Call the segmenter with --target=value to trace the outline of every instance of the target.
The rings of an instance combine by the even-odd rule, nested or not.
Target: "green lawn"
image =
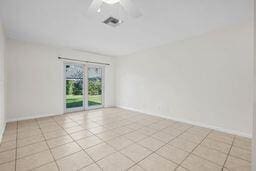
[[[67,95],[66,103],[66,107],[68,108],[81,107],[83,104],[83,96],[81,95]],[[91,106],[96,105],[100,105],[101,103],[101,95],[89,95],[89,100],[88,105]]]

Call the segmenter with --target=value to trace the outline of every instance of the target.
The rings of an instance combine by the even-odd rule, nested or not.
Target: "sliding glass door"
[[[80,64],[65,64],[65,93],[66,91],[65,102],[66,110],[67,112],[83,110],[84,108],[84,65]]]
[[[88,108],[93,108],[102,107],[103,105],[103,70],[101,67],[93,66],[88,66],[88,102]]]
[[[68,112],[80,111],[83,110],[96,108],[103,107],[104,102],[103,98],[104,92],[104,88],[103,84],[104,80],[104,68],[99,66],[95,66],[73,63],[66,63],[64,64],[65,72],[65,79],[64,83],[65,95],[65,100],[64,98],[65,104],[65,111]]]

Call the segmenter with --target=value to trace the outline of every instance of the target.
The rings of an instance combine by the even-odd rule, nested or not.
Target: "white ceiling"
[[[132,0],[141,9],[143,16],[137,19],[125,18],[123,24],[117,28],[113,28],[103,24],[97,19],[88,17],[86,12],[91,0],[0,0],[0,12],[8,37],[22,40],[67,47],[89,51],[114,56],[120,56],[125,55],[156,46],[187,38],[231,25],[245,22],[252,21],[253,17],[253,0]]]

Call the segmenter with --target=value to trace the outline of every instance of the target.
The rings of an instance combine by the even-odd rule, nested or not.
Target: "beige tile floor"
[[[140,171],[146,170],[153,171],[168,171],[172,170],[183,171],[216,171],[220,170],[229,171],[249,171],[251,166],[251,140],[247,138],[241,137],[183,123],[130,111],[117,108],[107,108],[95,110],[73,113],[62,115],[8,123],[5,130],[2,142],[0,146],[0,171],[11,171],[15,170],[20,171],[26,170],[49,171],[61,170],[68,171],[76,170],[91,171],[105,170],[110,171],[117,171],[121,170]]]

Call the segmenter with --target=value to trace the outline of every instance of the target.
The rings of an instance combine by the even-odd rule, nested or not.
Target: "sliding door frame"
[[[91,64],[87,64],[89,65],[86,65],[86,69],[87,77],[88,78],[87,81],[87,99],[88,97],[87,102],[87,109],[89,110],[93,109],[102,108],[105,106],[105,67],[100,65]],[[88,86],[89,76],[88,69],[91,68],[100,68],[102,72],[101,75],[101,83],[102,81],[101,86],[102,91],[101,96],[101,105],[89,106],[89,101]]]
[[[85,99],[85,80],[86,82],[85,76],[86,74],[84,69],[82,70],[84,71],[83,74],[83,105],[82,107],[68,108],[65,106],[67,105],[66,101],[67,97],[66,92],[66,65],[82,65],[83,67],[84,68],[84,64],[80,63],[70,62],[64,62],[64,66],[63,64],[64,68],[63,70],[64,72],[64,82],[63,80],[64,84],[63,83],[64,87],[63,85],[64,95],[64,112],[67,113],[80,111],[85,110],[85,104],[86,106]]]
[[[87,64],[80,62],[65,62],[67,61],[63,62],[63,73],[64,77],[63,82],[63,103],[64,113],[68,113],[81,111],[102,108],[105,106],[105,66],[98,65],[94,64]],[[66,106],[66,98],[67,100],[66,93],[66,65],[73,65],[71,64],[78,65],[83,65],[84,70],[83,79],[83,107],[73,108],[68,109]],[[101,68],[102,72],[102,86],[102,104],[89,107],[89,103],[88,86],[88,80],[89,80],[88,70],[89,66],[91,68]]]

